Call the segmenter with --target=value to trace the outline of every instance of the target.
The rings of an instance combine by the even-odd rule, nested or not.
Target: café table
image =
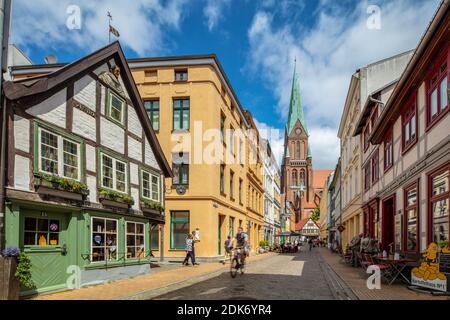
[[[389,265],[392,269],[393,270],[392,274],[392,278],[388,285],[391,285],[397,278],[402,277],[399,279],[406,281],[406,283],[410,285],[411,283],[409,279],[403,274],[403,270],[408,266],[408,263],[412,263],[417,261],[416,260],[404,258],[401,258],[396,260],[392,257],[375,257],[375,259],[381,263],[383,263]]]

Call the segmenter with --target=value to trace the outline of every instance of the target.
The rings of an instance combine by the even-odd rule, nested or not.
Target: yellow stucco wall
[[[243,119],[235,107],[231,108],[230,92],[227,92],[214,67],[210,65],[189,65],[176,68],[188,69],[188,82],[175,82],[175,66],[170,66],[132,69],[133,76],[143,99],[160,99],[160,130],[156,133],[169,164],[172,164],[172,153],[182,151],[190,154],[189,177],[189,186],[184,195],[178,195],[172,184],[172,179],[165,179],[165,203],[166,223],[164,227],[164,256],[169,257],[181,257],[185,255],[184,250],[170,250],[171,211],[189,211],[190,215],[189,229],[193,232],[197,227],[200,231],[200,242],[195,245],[196,257],[216,258],[223,254],[223,244],[229,232],[230,217],[234,218],[234,231],[235,233],[241,220],[245,231],[248,231],[248,222],[251,221],[250,237],[252,249],[256,249],[263,237],[263,212],[262,165],[249,166],[246,162],[243,166],[236,161],[232,164],[225,163],[224,193],[220,193],[220,164],[216,163],[210,164],[202,161],[204,148],[208,143],[201,140],[206,129],[220,129],[221,114],[225,115],[225,129],[243,127]],[[190,131],[182,133],[173,132],[173,98],[190,98]],[[234,198],[230,194],[230,171],[234,171]],[[242,204],[239,200],[239,179],[242,179]],[[236,140],[234,149],[238,158],[239,141]],[[219,223],[221,232],[221,251],[219,255]],[[229,150],[229,141],[225,138],[224,151]],[[246,144],[245,148],[247,160],[249,149]]]

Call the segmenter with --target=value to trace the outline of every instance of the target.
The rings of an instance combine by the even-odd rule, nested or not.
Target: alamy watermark
[[[66,10],[67,19],[66,20],[66,27],[70,30],[80,30],[82,26],[82,16],[80,7],[76,5],[69,5]]]
[[[366,12],[369,16],[366,21],[366,25],[369,30],[380,30],[381,28],[381,9],[379,6],[375,5],[370,5],[369,7],[368,5]]]

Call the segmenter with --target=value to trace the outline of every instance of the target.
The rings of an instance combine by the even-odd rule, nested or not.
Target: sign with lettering
[[[414,285],[438,291],[447,292],[448,287],[447,284],[448,281],[447,276],[440,268],[440,264],[438,260],[440,255],[444,257],[444,261],[445,261],[447,253],[445,248],[443,253],[441,253],[442,249],[434,242],[429,244],[428,248],[422,253],[422,262],[420,266],[412,269],[411,278],[411,284]]]

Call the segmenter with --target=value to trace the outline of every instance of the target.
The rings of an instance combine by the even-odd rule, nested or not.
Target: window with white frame
[[[110,261],[117,260],[117,245],[118,237],[117,239],[118,222],[117,220],[97,217],[93,217],[91,225],[91,254],[92,256],[91,261],[95,262]]]
[[[81,176],[80,157],[80,143],[75,142],[64,137],[51,132],[42,128],[39,128],[38,133],[39,149],[38,147],[39,172],[76,180],[79,180]]]
[[[101,153],[101,183],[102,187],[124,193],[128,192],[127,191],[127,163],[121,161],[103,153]]]
[[[125,116],[125,101],[117,95],[110,90],[108,92],[108,117],[115,121],[121,123],[119,124],[124,124]]]
[[[144,258],[145,256],[144,224],[142,223],[131,222],[127,222],[126,233],[126,259],[140,258]]]
[[[154,174],[144,170],[142,170],[141,172],[142,186],[141,184],[142,192],[142,197],[146,199],[152,200],[158,202],[160,201],[160,184],[159,182],[160,180],[158,175]]]

